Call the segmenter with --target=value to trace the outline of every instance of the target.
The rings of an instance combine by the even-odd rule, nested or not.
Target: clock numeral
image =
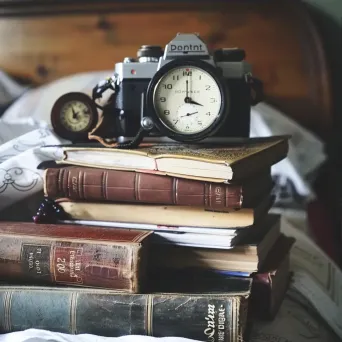
[[[160,102],[166,102],[166,98],[164,97],[160,97]]]
[[[164,110],[164,115],[169,115],[170,113],[170,111],[168,110]]]
[[[183,71],[183,76],[192,76],[192,71]]]
[[[210,103],[215,103],[216,101],[216,99],[214,98],[210,98]]]
[[[164,88],[167,89],[172,89],[172,84],[164,84]]]
[[[206,90],[210,90],[211,88],[211,86],[209,85],[204,86],[206,87]]]
[[[188,130],[191,128],[187,125],[185,129]]]
[[[201,75],[199,75],[199,80],[201,80]]]
[[[212,114],[209,112],[207,112],[206,115],[210,116]]]
[[[198,121],[198,124],[201,125],[202,125],[202,121]]]
[[[173,78],[173,80],[179,80],[179,75],[174,75]]]

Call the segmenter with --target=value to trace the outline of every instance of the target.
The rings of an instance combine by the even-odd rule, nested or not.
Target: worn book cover
[[[254,208],[260,199],[271,192],[273,185],[270,168],[246,180],[229,184],[206,182],[174,177],[137,172],[81,167],[66,166],[61,168],[47,168],[44,173],[44,195],[52,199],[67,198],[75,201],[80,200],[95,201],[143,203],[203,207],[211,210],[226,211],[236,208]]]
[[[13,286],[4,285],[0,287],[0,332],[4,333],[38,327],[41,329],[73,334],[90,334],[114,337],[125,335],[148,335],[158,337],[173,336],[211,342],[215,341],[230,342],[242,341],[245,329],[248,306],[248,300],[251,288],[251,281],[247,280],[232,283],[232,289],[224,293],[202,293],[195,291],[184,293],[161,292],[157,293],[135,294],[119,293],[115,291],[101,289]]]
[[[227,182],[238,179],[243,179],[269,167],[285,158],[288,152],[288,142],[290,137],[285,135],[260,138],[235,138],[223,145],[183,145],[178,143],[170,144],[142,144],[136,149],[97,148],[69,146],[65,147],[61,146],[56,154],[61,156],[56,161],[57,163],[90,167],[136,171],[186,178],[216,182]]]
[[[139,230],[124,230],[72,225],[46,224],[36,224],[28,222],[4,222],[0,223],[0,278],[13,282],[22,282],[30,284],[51,284],[87,287],[99,287],[115,289],[134,293],[139,291],[143,285],[146,276],[147,254],[146,245],[151,232]]]

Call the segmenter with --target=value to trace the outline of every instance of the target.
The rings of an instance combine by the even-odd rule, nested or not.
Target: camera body
[[[175,38],[168,43],[163,51],[160,46],[144,45],[137,51],[137,58],[126,57],[122,62],[116,63],[113,78],[115,85],[115,96],[105,110],[115,112],[118,117],[113,134],[117,137],[134,137],[140,129],[142,116],[148,116],[151,108],[147,108],[146,103],[142,94],[146,94],[151,80],[158,70],[176,59],[200,60],[215,68],[222,76],[229,94],[230,104],[227,108],[227,118],[212,137],[218,138],[233,137],[248,137],[250,130],[251,90],[247,77],[251,72],[251,65],[245,61],[245,51],[237,48],[226,48],[215,50],[211,55],[207,47],[198,34],[177,34]],[[149,136],[161,136],[160,132],[154,126]]]

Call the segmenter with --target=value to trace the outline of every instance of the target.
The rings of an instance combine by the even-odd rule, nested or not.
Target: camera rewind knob
[[[163,51],[161,47],[160,46],[150,45],[142,45],[139,50],[138,49],[137,56],[138,58],[145,57],[149,57],[158,59],[163,55]]]

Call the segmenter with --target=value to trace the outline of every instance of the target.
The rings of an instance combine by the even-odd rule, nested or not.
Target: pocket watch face
[[[83,102],[75,100],[65,103],[61,110],[60,118],[63,125],[69,130],[73,132],[77,132],[85,130],[89,125],[91,121],[91,110],[87,104]]]
[[[188,65],[175,67],[164,74],[156,85],[153,96],[153,103],[156,114],[165,126],[176,133],[186,135],[199,133],[209,128],[217,119],[221,112],[222,100],[221,90],[215,78],[208,72],[200,67]]]
[[[75,142],[87,140],[88,134],[96,125],[98,121],[98,114],[96,106],[93,100],[86,94],[79,92],[71,92],[63,95],[57,99],[52,108],[51,113],[51,123],[56,134],[65,139]]]

